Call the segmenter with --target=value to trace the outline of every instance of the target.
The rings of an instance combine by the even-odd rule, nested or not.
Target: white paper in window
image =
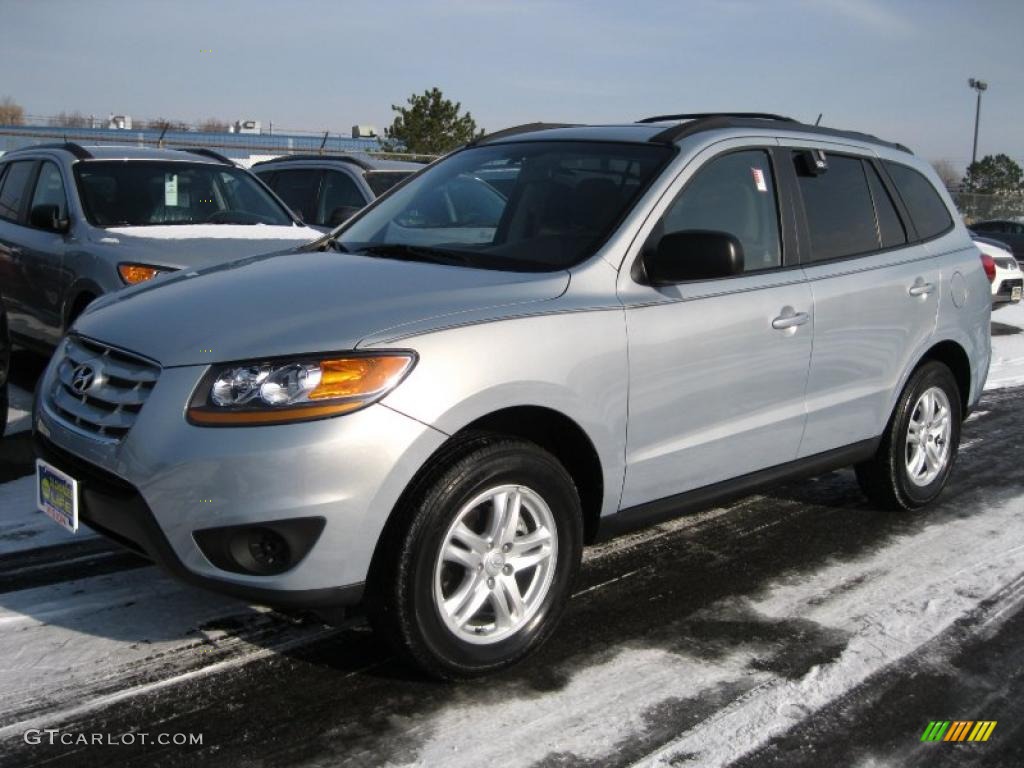
[[[178,178],[177,174],[165,174],[165,187],[164,192],[165,200],[164,205],[169,207],[178,205]]]

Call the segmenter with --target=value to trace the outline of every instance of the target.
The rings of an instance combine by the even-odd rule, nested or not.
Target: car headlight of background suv
[[[352,354],[233,363],[213,366],[201,380],[191,399],[187,413],[189,422],[203,426],[235,426],[276,424],[319,419],[352,412],[376,402],[397,386],[415,363],[415,354],[411,352]]]

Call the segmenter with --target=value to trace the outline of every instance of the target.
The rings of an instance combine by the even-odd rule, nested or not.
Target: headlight
[[[127,263],[118,264],[118,271],[122,279],[126,285],[134,285],[152,279],[158,275],[173,271],[141,264]]]
[[[192,397],[188,410],[189,422],[205,426],[265,425],[318,419],[355,411],[380,399],[395,387],[410,370],[416,359],[412,352],[356,354],[319,359],[313,358],[254,362],[216,366],[203,378]]]

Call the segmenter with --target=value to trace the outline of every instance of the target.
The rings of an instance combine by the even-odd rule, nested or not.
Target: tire
[[[919,367],[907,383],[898,401],[876,454],[872,459],[856,466],[856,475],[862,491],[878,507],[894,510],[914,510],[930,504],[941,492],[955,463],[959,446],[962,416],[959,388],[949,368],[940,362],[930,361]],[[936,404],[933,418],[928,419],[928,394]],[[924,443],[915,441],[911,435],[911,425]],[[937,426],[943,422],[942,411],[947,427]],[[922,423],[936,426],[921,428]]]
[[[532,442],[500,436],[478,435],[451,446],[405,496],[377,551],[368,586],[367,611],[376,634],[387,641],[401,658],[434,677],[447,680],[476,678],[511,665],[537,649],[552,633],[564,609],[582,557],[582,513],[577,489],[565,469],[553,456]],[[516,525],[497,526],[496,510],[518,511]]]

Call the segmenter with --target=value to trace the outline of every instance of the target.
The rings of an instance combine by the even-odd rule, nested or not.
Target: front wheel
[[[874,458],[856,467],[857,480],[868,498],[882,508],[911,510],[926,506],[939,495],[946,483],[957,456],[962,416],[959,389],[949,368],[942,363],[931,361],[918,368],[907,383],[894,411],[886,432]]]
[[[581,558],[582,526],[580,503],[574,483],[560,463],[537,445],[517,439],[481,435],[466,442],[430,473],[393,525],[377,559],[368,609],[376,631],[390,642],[402,656],[436,678],[466,679],[495,671],[512,664],[537,648],[552,633],[565,605]]]

